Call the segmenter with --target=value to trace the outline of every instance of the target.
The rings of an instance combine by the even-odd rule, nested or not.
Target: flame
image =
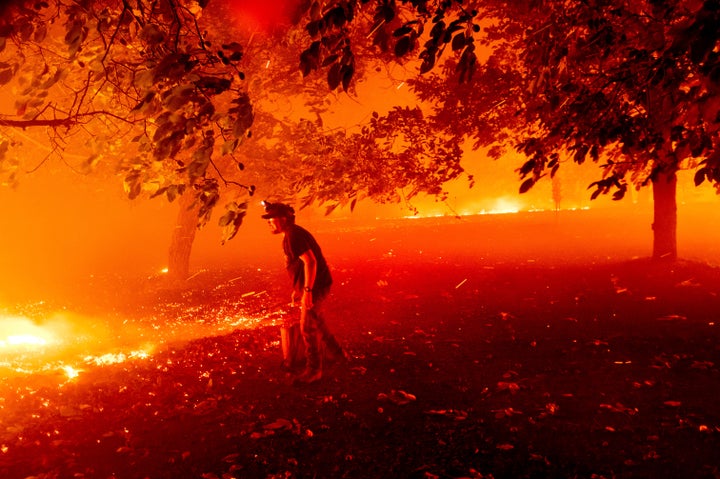
[[[512,199],[504,198],[501,197],[496,200],[493,208],[489,212],[489,214],[511,214],[520,212],[521,208],[519,202]]]
[[[11,345],[20,345],[24,344],[31,345],[43,345],[47,344],[47,340],[41,337],[29,334],[22,334],[20,335],[12,335],[7,337],[5,341],[0,341],[0,345]]]
[[[251,327],[253,322],[261,319],[227,314],[224,310],[214,321],[190,321],[186,319],[195,316],[196,311],[188,307],[175,323],[164,323],[164,329],[158,324],[144,324],[126,320],[121,324],[109,318],[87,317],[67,311],[43,311],[41,320],[34,316],[11,315],[0,310],[0,376],[14,377],[36,375],[53,384],[60,379],[58,386],[74,380],[87,371],[117,364],[151,359],[157,350],[173,344],[228,331],[240,327]]]
[[[127,361],[129,359],[145,359],[149,357],[150,353],[144,350],[138,350],[136,351],[132,351],[128,354],[122,353],[109,353],[98,356],[86,356],[85,359],[86,363],[92,363],[95,365],[108,365],[120,363]]]
[[[68,365],[65,365],[60,368],[65,372],[66,376],[67,375],[68,379],[73,379],[79,376],[80,372],[82,372],[82,370],[80,370]]]
[[[0,316],[0,348],[6,349],[16,347],[41,347],[57,341],[53,332],[45,328],[28,318],[13,316]]]

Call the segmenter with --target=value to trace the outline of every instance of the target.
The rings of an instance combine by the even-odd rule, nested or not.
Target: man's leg
[[[329,291],[325,291],[318,294],[314,302],[313,310],[316,327],[320,339],[325,345],[328,352],[335,358],[339,358],[344,357],[343,349],[334,336],[327,325],[324,314],[325,308],[324,309],[325,302],[329,294]]]
[[[320,340],[322,340],[330,354],[335,358],[339,358],[344,357],[343,349],[329,329],[321,312],[316,312],[316,327],[319,334]]]
[[[307,363],[307,368],[316,370],[320,368],[320,359],[318,331],[317,316],[314,309],[306,310],[302,309],[301,314],[300,325],[304,343],[305,343]]]
[[[317,326],[316,315],[313,309],[306,310],[302,307],[300,318],[300,326],[304,344],[305,345],[306,367],[305,371],[294,380],[298,383],[311,383],[320,379],[322,375],[320,360],[319,339]]]

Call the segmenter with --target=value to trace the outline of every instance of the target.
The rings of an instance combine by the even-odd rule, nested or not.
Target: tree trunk
[[[672,261],[677,260],[677,214],[676,191],[677,178],[675,170],[671,172],[661,172],[653,182],[654,221],[652,226],[653,232],[653,259],[659,260]]]
[[[183,281],[189,277],[189,269],[192,246],[194,241],[198,223],[197,208],[192,205],[195,199],[192,194],[186,192],[178,198],[179,205],[179,209],[174,230],[171,237],[171,243],[169,248],[168,273],[171,280]]]

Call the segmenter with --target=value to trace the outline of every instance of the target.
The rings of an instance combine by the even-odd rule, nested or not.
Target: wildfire
[[[79,370],[73,367],[68,365],[65,365],[60,368],[65,372],[66,376],[67,375],[68,379],[73,379],[79,376],[79,373],[83,370]]]
[[[0,348],[5,349],[21,347],[29,348],[36,347],[41,347],[57,341],[54,334],[50,331],[31,320],[27,318],[20,317],[2,316],[0,319]]]
[[[263,318],[248,318],[242,315],[228,314],[227,309],[221,309],[212,321],[196,318],[198,311],[194,308],[180,307],[173,303],[168,313],[174,320],[148,323],[126,319],[121,322],[110,318],[87,317],[66,311],[54,312],[45,310],[40,314],[27,315],[6,313],[0,310],[0,377],[38,376],[52,383],[60,380],[60,384],[76,380],[88,371],[117,364],[150,360],[157,350],[175,344],[215,334],[225,333],[238,327],[249,327]],[[248,293],[242,297],[261,295],[263,291]]]
[[[146,359],[151,354],[144,350],[139,350],[137,351],[132,351],[128,354],[122,353],[109,353],[98,356],[85,356],[85,363],[92,363],[96,365],[107,365],[121,363],[126,361],[129,359]]]
[[[88,327],[86,319],[67,314],[55,314],[44,320],[40,321],[21,316],[0,315],[0,370],[12,375],[57,372],[61,372],[69,379],[76,379],[85,369],[81,369],[81,365],[100,366],[119,363],[134,359],[146,359],[153,346],[145,345],[141,349],[128,352],[105,352],[109,349],[116,349],[118,345],[111,344],[106,333],[98,331],[102,328],[95,327],[92,335],[87,335],[87,331],[94,328]],[[87,354],[88,349],[92,350],[92,354]]]

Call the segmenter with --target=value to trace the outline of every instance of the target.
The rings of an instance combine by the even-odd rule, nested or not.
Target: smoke
[[[17,189],[0,188],[0,298],[23,291],[42,291],[53,285],[71,289],[77,280],[86,280],[96,273],[136,274],[160,269],[165,263],[167,247],[176,209],[163,201],[131,201],[125,198],[117,178],[103,179],[78,175],[66,170],[39,169],[36,174],[24,177]]]

